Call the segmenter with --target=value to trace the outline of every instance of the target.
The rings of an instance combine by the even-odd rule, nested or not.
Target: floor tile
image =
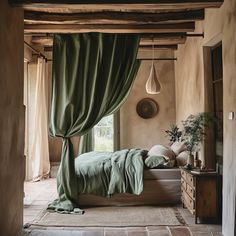
[[[222,226],[220,225],[207,225],[207,226],[209,230],[209,231],[214,232],[222,232]]]
[[[148,232],[148,236],[170,236],[169,232],[166,230],[153,230],[155,231],[150,231]]]
[[[147,226],[147,230],[150,231],[163,230],[167,230],[167,227],[165,226]]]
[[[104,235],[103,231],[82,231],[82,234],[80,235],[85,236],[103,236]]]
[[[147,229],[147,227],[126,227],[126,231],[129,231],[127,232],[132,231],[146,231]]]
[[[116,230],[114,231],[106,231],[104,232],[104,236],[128,236],[128,233],[125,231],[117,230],[119,231]]]
[[[169,227],[170,233],[171,231],[172,236],[191,236],[189,229],[185,227]]]
[[[212,232],[212,236],[222,236],[224,235],[220,232]]]
[[[69,231],[59,230],[36,230],[31,232],[30,232],[29,236],[82,236],[82,232]],[[93,235],[89,235],[87,236],[91,236]],[[102,236],[100,235],[99,235],[97,236]]]
[[[198,225],[193,225],[189,226],[190,231],[193,232],[209,232],[209,228],[205,225],[197,224]]]
[[[128,231],[128,236],[148,236],[148,232],[146,231]]]
[[[192,236],[211,236],[213,235],[209,232],[192,232]]]

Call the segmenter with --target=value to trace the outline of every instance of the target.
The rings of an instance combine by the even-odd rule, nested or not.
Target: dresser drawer
[[[187,173],[186,174],[186,181],[191,187],[195,187],[195,180],[193,176],[191,174]]]
[[[190,211],[191,209],[191,213],[195,208],[195,202],[187,193],[183,188],[182,191],[182,199],[183,203],[187,206]]]
[[[191,187],[190,185],[186,183],[186,191],[189,196],[194,200],[195,200],[195,188]]]
[[[186,171],[182,170],[181,171],[181,177],[186,180],[186,173],[187,175]]]
[[[187,190],[187,183],[182,177],[181,179],[181,186],[186,192]]]

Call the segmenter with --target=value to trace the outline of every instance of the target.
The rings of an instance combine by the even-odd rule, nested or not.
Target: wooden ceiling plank
[[[177,38],[175,39],[171,38],[169,39],[153,39],[155,40],[149,39],[151,40],[145,39],[141,39],[140,44],[141,46],[150,45],[165,45],[180,44],[184,44],[186,42],[186,38],[181,38],[177,39]]]
[[[194,9],[219,7],[223,4],[223,0],[105,0],[107,1],[101,0],[9,0],[10,4],[14,6],[18,6],[23,7],[26,9],[31,9],[35,8],[36,10],[40,8],[44,9],[46,8],[50,9],[51,8],[57,8],[61,11],[63,9],[81,9],[81,10],[85,9],[89,10],[95,9],[112,10],[112,9],[116,10],[121,9],[119,10],[126,9],[138,9],[136,8],[145,9],[143,8],[152,9]]]
[[[31,44],[37,45],[52,46],[53,44],[53,37],[49,37],[45,36],[47,37],[37,36],[33,36],[31,42],[33,43]]]
[[[86,13],[77,13],[73,14],[67,13],[62,14],[48,13],[29,12],[25,11],[24,18],[25,23],[36,24],[153,24],[163,22],[176,21],[174,22],[181,21],[185,21],[200,20],[204,19],[204,9],[199,10],[187,11],[172,12],[156,13],[144,13],[122,12],[108,12]]]
[[[178,45],[155,45],[154,48],[154,50],[176,50],[178,49]],[[145,45],[147,46],[139,46],[139,50],[144,51],[151,51],[153,50],[153,46],[149,46]]]
[[[130,25],[93,25],[88,25],[68,24],[64,25],[52,24],[54,25],[41,24],[37,25],[25,24],[24,28],[24,32],[33,33],[82,33],[91,32],[114,33],[145,33],[178,32],[193,32],[195,28],[195,22],[186,22],[188,23],[165,24],[152,24]]]
[[[177,44],[181,44],[185,43],[186,39],[186,33],[164,33],[160,34],[142,34],[140,35],[141,39],[140,41],[140,45],[166,45]],[[35,45],[52,46],[53,42],[53,37],[49,36],[45,35],[47,36],[32,36],[32,43]]]

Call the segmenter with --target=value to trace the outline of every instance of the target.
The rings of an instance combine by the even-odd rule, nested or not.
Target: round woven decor
[[[140,100],[137,105],[136,108],[137,114],[144,119],[147,119],[152,118],[157,115],[158,111],[159,110],[158,105],[155,100],[154,100],[150,98],[145,98],[141,100]]]

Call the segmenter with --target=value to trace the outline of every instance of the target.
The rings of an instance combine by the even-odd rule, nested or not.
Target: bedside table
[[[208,219],[213,219],[218,222],[219,218],[219,210],[220,206],[219,195],[219,191],[220,175],[215,172],[203,172],[194,173],[181,167],[181,199],[184,207],[188,208],[188,209],[195,217],[195,223],[197,224],[197,218]]]

